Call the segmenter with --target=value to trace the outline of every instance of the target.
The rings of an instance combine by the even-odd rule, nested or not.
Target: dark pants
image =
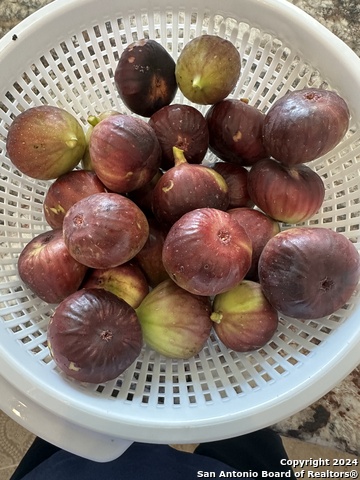
[[[178,451],[166,445],[158,445],[134,442],[118,459],[104,463],[93,462],[63,451],[39,438],[36,438],[10,480],[18,480],[26,478],[30,480],[54,479],[79,480],[84,479],[88,480],[102,477],[107,480],[117,479],[122,480],[152,479],[171,480],[190,480],[203,477],[212,478],[220,478],[228,476],[254,478],[267,478],[282,477],[295,479],[294,473],[289,466],[283,465],[288,458],[283,446],[281,437],[270,429],[263,429],[256,432],[234,438],[200,444],[196,449],[194,454]],[[244,473],[236,476],[235,471]]]

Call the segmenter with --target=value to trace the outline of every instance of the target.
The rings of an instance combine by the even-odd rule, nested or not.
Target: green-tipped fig
[[[44,105],[30,108],[19,114],[9,127],[6,145],[7,153],[11,161],[17,169],[30,177],[41,180],[54,179],[65,173],[72,170],[81,160],[86,148],[86,141],[83,128],[74,116],[65,110],[54,106]]]
[[[201,35],[188,42],[183,48],[179,56],[176,64],[175,73],[177,83],[180,90],[187,99],[198,104],[214,104],[226,98],[233,90],[239,78],[241,69],[241,60],[239,52],[231,42],[216,35]]]
[[[273,336],[278,326],[278,314],[263,294],[260,284],[252,281],[244,280],[239,284],[226,292],[215,296],[213,306],[213,312],[210,316],[214,323],[214,329],[220,339],[226,347],[240,352],[244,352],[258,349],[265,345]]]
[[[210,318],[211,310],[211,305],[209,297],[198,296],[190,293],[177,286],[172,280],[167,279],[155,287],[145,298],[136,310],[140,322],[145,343],[156,352],[170,358],[187,359],[200,352],[208,339],[212,328],[212,322]]]

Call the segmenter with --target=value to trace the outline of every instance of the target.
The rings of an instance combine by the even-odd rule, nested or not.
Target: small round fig
[[[168,278],[155,287],[145,298],[136,311],[141,325],[144,341],[149,347],[160,354],[170,358],[187,359],[196,355],[201,351],[209,337],[212,327],[212,322],[210,318],[211,310],[211,303],[208,297],[194,295],[182,289]]]
[[[229,195],[229,204],[228,209],[242,207],[253,207],[254,203],[249,196],[247,182],[248,184],[248,170],[242,166],[234,163],[219,161],[214,164],[212,168],[224,178],[228,187]]]
[[[192,106],[183,104],[172,104],[164,107],[153,114],[150,118],[148,123],[154,129],[160,144],[162,151],[162,155],[161,168],[168,169],[174,166],[174,160],[173,147],[176,147],[183,151],[188,163],[200,164],[204,158],[207,152],[209,143],[209,136],[207,123],[202,113]]]
[[[45,219],[52,228],[62,228],[63,222],[65,215],[71,206],[81,199],[95,193],[99,193],[108,191],[93,171],[85,170],[74,170],[64,174],[59,177],[51,184],[46,193],[43,203],[43,207]]]
[[[331,314],[345,305],[353,293],[360,279],[360,256],[353,243],[344,235],[323,227],[293,227],[278,234],[268,241],[262,252],[259,261],[259,281],[265,295],[274,308],[285,315],[300,319],[317,319]]]
[[[158,221],[171,225],[186,213],[194,209],[207,207],[222,210],[226,210],[229,204],[228,187],[223,177],[213,169],[204,165],[189,164],[186,160],[182,151],[174,146],[175,165],[164,173],[157,183],[153,190],[152,205],[153,212]]]
[[[184,96],[189,100],[197,104],[213,104],[222,100],[230,94],[236,85],[240,75],[241,65],[241,61],[239,52],[235,46],[230,41],[215,35],[204,34],[194,38],[185,44],[177,60],[175,72],[177,84]]]
[[[272,306],[264,295],[261,287],[259,283],[247,280],[245,280],[227,292],[215,296],[213,304],[213,310],[211,317],[214,323],[214,329],[219,338],[226,347],[239,352],[245,352],[259,349],[270,341],[277,329],[278,325],[278,313]]]
[[[268,155],[263,144],[262,132],[265,115],[257,108],[249,104],[244,99],[226,99],[211,106],[205,116],[208,124],[209,132],[209,148],[220,160],[231,162],[245,166],[251,166],[259,160],[268,157]]]
[[[121,55],[115,71],[115,84],[121,99],[124,103],[132,112],[145,117],[149,117],[156,111],[166,105],[170,104],[174,98],[177,90],[177,85],[175,75],[175,62],[169,53],[161,44],[154,40],[150,39],[141,39],[127,46]]]
[[[60,302],[79,288],[84,278],[87,271],[87,267],[80,263],[71,256],[64,242],[61,228],[41,233],[35,237],[24,247],[19,256],[17,265],[19,276],[26,286],[41,299],[46,302],[51,304],[55,304]]]
[[[102,288],[113,293],[127,302],[132,308],[137,308],[148,293],[149,289],[148,283],[140,267],[135,264],[130,262],[125,263],[116,267],[100,269],[94,269],[90,271],[82,285],[83,288]]]
[[[227,211],[245,230],[251,240],[252,246],[252,261],[251,266],[245,277],[248,280],[258,281],[258,263],[262,250],[270,239],[278,233],[280,232],[280,225],[277,221],[260,211],[252,208],[241,207],[239,208],[234,208]]]
[[[86,148],[85,134],[82,127],[75,117],[64,109],[48,105],[43,105],[30,108],[21,113],[14,119],[9,128],[6,141],[6,148],[8,156],[16,168],[30,177],[41,180],[47,180],[56,178],[65,173],[72,170],[81,160]]]
[[[47,333],[49,351],[60,370],[70,377],[80,382],[95,383],[103,383],[115,379],[121,374],[134,362],[141,352],[143,341],[140,323],[134,309],[123,300],[107,290],[90,288],[80,290],[69,296],[58,305],[49,322]]]
[[[302,222],[311,218],[319,209],[324,201],[325,191],[325,187],[322,179],[316,172],[306,165],[300,164],[289,167],[277,161],[270,159],[265,159],[256,163],[251,169],[248,176],[248,192],[253,202],[265,213],[276,220],[291,224]]]
[[[71,255],[81,263],[95,269],[101,269],[115,267],[131,260],[143,247],[148,237],[149,229],[147,218],[137,205],[129,199],[119,194],[113,193],[97,193],[80,200],[70,208],[65,216],[63,224],[63,232],[65,243]]]
[[[265,117],[263,129],[263,142],[268,154],[285,165],[292,165],[309,162],[329,152],[338,145],[345,135],[349,126],[350,114],[349,109],[344,99],[335,92],[319,88],[307,88],[289,92],[274,102]]]
[[[161,158],[161,149],[154,131],[145,121],[139,118],[121,114],[107,117],[95,126],[90,137],[89,146],[92,167],[103,184],[112,192],[127,193],[140,188],[147,184],[159,170]]]
[[[171,227],[164,243],[162,258],[164,266],[170,278],[187,291],[197,295],[215,295],[231,288],[243,280],[251,265],[252,249],[251,241],[242,226],[226,212],[212,208],[201,208],[186,213]]]

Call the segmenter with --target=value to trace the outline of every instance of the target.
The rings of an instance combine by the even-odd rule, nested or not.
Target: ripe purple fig
[[[231,288],[243,280],[251,265],[252,249],[251,242],[243,227],[226,212],[212,208],[201,208],[186,213],[171,227],[164,243],[162,258],[164,266],[170,278],[187,291],[197,295],[215,295]]]
[[[331,314],[345,305],[355,290],[360,278],[360,256],[353,243],[344,235],[323,227],[294,227],[281,232],[268,241],[262,252],[259,261],[259,280],[265,295],[271,304],[282,314],[300,319],[317,319]]]
[[[247,103],[247,101],[242,99],[226,99],[211,106],[207,112],[205,117],[207,121],[209,130],[209,148],[220,160],[231,162],[245,166],[251,166],[259,160],[268,157],[268,155],[263,144],[262,132],[265,115],[257,108]]]
[[[250,239],[252,244],[252,259],[251,266],[245,277],[248,280],[258,281],[258,263],[262,250],[270,239],[278,233],[280,232],[280,225],[277,221],[260,211],[252,208],[241,207],[228,210],[228,213],[244,228]]]
[[[190,164],[186,161],[182,150],[174,147],[175,166],[164,173],[157,183],[153,190],[152,205],[153,212],[158,221],[171,225],[186,213],[194,209],[207,207],[222,210],[226,210],[229,204],[228,187],[223,177],[213,169],[204,165]]]
[[[6,141],[6,149],[11,162],[23,173],[35,179],[44,180],[54,179],[67,172],[72,170],[81,160],[86,148],[85,134],[81,125],[73,115],[64,109],[48,105],[43,105],[30,108],[19,114],[10,125]]]
[[[150,117],[154,112],[171,103],[175,96],[177,89],[175,74],[175,62],[167,50],[158,42],[152,39],[145,39],[143,38],[128,45],[122,53],[117,65],[115,72],[115,84],[120,97],[126,106],[134,113],[146,117]]]
[[[123,300],[105,289],[80,289],[62,301],[55,310],[49,322],[47,334],[49,351],[60,370],[70,377],[80,382],[96,383],[103,383],[115,379],[121,374],[134,362],[141,352],[143,341],[140,323],[134,309]]]
[[[207,123],[202,113],[192,106],[183,104],[173,104],[164,107],[153,114],[149,120],[149,125],[154,129],[160,144],[162,151],[162,155],[161,168],[166,170],[174,166],[174,161],[173,146],[183,151],[188,163],[200,164],[204,158],[207,152],[209,143],[209,136]]]
[[[318,173],[306,165],[300,164],[289,167],[281,163],[271,159],[265,159],[256,163],[251,169],[248,176],[248,190],[250,197],[257,207],[275,220],[291,224],[302,222],[311,218],[319,209],[324,201],[325,191],[325,187],[322,179]]]
[[[71,256],[64,242],[61,228],[38,234],[24,247],[19,256],[17,265],[19,276],[26,286],[41,299],[46,302],[51,304],[55,304],[60,302],[79,288],[84,278],[87,271],[87,267],[80,263]]]
[[[141,304],[136,310],[142,329],[144,341],[151,349],[166,357],[180,359],[187,359],[196,355],[201,351],[208,339],[212,328],[212,322],[210,318],[211,310],[211,303],[208,297],[194,295],[182,289],[168,278],[156,286],[145,298]]]
[[[241,61],[239,52],[232,42],[216,35],[204,34],[194,38],[185,44],[177,60],[175,72],[178,87],[186,98],[191,101],[198,104],[213,104],[222,100],[232,92],[236,85],[240,75],[241,65]]]
[[[146,217],[136,204],[129,199],[119,194],[113,193],[97,193],[80,200],[70,208],[65,216],[63,224],[63,232],[65,243],[71,255],[81,263],[95,269],[101,269],[115,267],[131,260],[141,249],[148,238],[149,228]]]
[[[255,205],[249,196],[247,182],[248,184],[248,170],[242,166],[234,163],[219,161],[213,165],[213,169],[223,177],[228,187],[229,195],[229,205],[227,209],[241,207],[252,207]]]
[[[278,325],[278,313],[263,294],[262,289],[259,283],[247,280],[245,280],[228,291],[215,296],[213,304],[213,312],[210,316],[214,323],[214,329],[219,338],[226,347],[239,352],[245,352],[255,350],[260,348],[270,341],[277,329]]]
[[[350,117],[349,109],[344,99],[335,92],[319,88],[306,88],[301,90],[290,91],[282,97],[275,101],[267,113],[264,121],[263,132],[263,142],[268,154],[285,165],[292,165],[309,162],[329,152],[336,147],[343,138],[348,130]]]
[[[53,228],[62,228],[63,222],[65,215],[71,206],[81,199],[95,193],[99,193],[108,191],[93,171],[83,170],[74,170],[64,174],[59,177],[51,184],[46,193],[43,203],[44,216],[48,224]]]
[[[161,158],[161,151],[159,143],[154,131],[143,119],[121,114],[107,117],[95,126],[90,137],[89,146],[92,167],[103,184],[112,192],[127,193],[142,187],[150,181],[159,170]]]

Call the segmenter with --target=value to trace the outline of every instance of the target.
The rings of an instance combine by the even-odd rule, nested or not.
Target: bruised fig
[[[166,105],[170,104],[175,96],[177,89],[175,74],[175,62],[171,56],[163,46],[155,40],[149,39],[141,39],[127,46],[121,55],[115,71],[115,84],[120,97],[126,106],[134,113],[145,117],[149,117],[156,111]]]
[[[259,283],[247,280],[245,280],[226,292],[215,296],[213,304],[213,311],[210,317],[214,323],[214,329],[219,338],[226,347],[239,352],[245,352],[258,349],[267,344],[276,331],[278,326],[278,313],[269,302],[263,293]]]
[[[154,176],[160,167],[161,153],[160,145],[153,129],[141,118],[121,114],[110,116],[98,123],[94,128],[90,137],[89,150],[93,169],[101,181],[109,190],[119,193],[126,193],[140,188],[147,184]]]
[[[75,117],[64,109],[48,105],[43,105],[30,108],[21,113],[14,119],[9,128],[6,143],[7,153],[12,163],[23,173],[35,179],[44,180],[54,179],[67,172],[72,170],[81,160],[86,148],[85,134],[82,127]]]
[[[350,112],[345,100],[339,96],[336,92],[319,88],[307,88],[289,92],[274,102],[265,117],[263,129],[263,139],[264,145],[269,155],[286,165],[292,165],[309,162],[329,152],[338,145],[345,135],[349,126]]]
[[[205,118],[201,112],[192,106],[183,104],[172,104],[164,107],[153,114],[150,118],[148,123],[154,129],[160,144],[162,151],[162,156],[161,167],[165,170],[174,166],[174,160],[173,147],[176,147],[183,151],[188,163],[200,164],[204,158],[207,152],[209,143],[209,136],[207,124]]]
[[[229,195],[229,203],[228,208],[247,207],[253,207],[254,203],[249,196],[247,184],[248,180],[248,170],[242,166],[234,163],[219,161],[214,164],[212,168],[223,177],[228,187]]]
[[[164,266],[171,279],[181,287],[190,292],[197,295],[215,295],[231,288],[243,280],[251,264],[252,248],[251,241],[242,226],[226,212],[212,208],[200,208],[184,214],[170,229],[164,244],[162,258]]]
[[[248,104],[246,100],[240,99],[226,99],[210,107],[205,116],[208,124],[209,132],[209,148],[220,160],[231,162],[245,166],[251,166],[259,160],[268,156],[263,144],[262,135],[262,131],[265,115],[258,109],[254,106]]]
[[[153,212],[158,221],[171,225],[184,214],[194,209],[208,207],[226,210],[229,204],[228,187],[222,176],[212,169],[204,165],[189,164],[186,160],[182,150],[175,147],[173,149],[175,160],[175,166],[164,173],[157,183],[153,191]]]
[[[144,341],[151,349],[166,357],[180,359],[187,359],[199,353],[207,341],[212,328],[210,298],[194,295],[182,289],[168,278],[155,287],[145,298],[136,310],[142,329]]]
[[[194,38],[185,44],[177,60],[175,72],[177,84],[184,96],[189,100],[197,104],[213,104],[222,100],[230,94],[236,85],[240,75],[241,65],[241,61],[239,52],[235,46],[230,41],[215,35],[204,34]]]
[[[49,322],[47,333],[49,351],[60,370],[70,377],[80,382],[97,383],[103,383],[115,379],[121,374],[134,362],[141,352],[143,341],[140,323],[134,309],[123,300],[112,293],[102,289],[81,289],[68,297],[57,306]]]
[[[134,308],[138,307],[143,299],[149,291],[149,287],[144,274],[140,268],[135,264],[127,261],[126,263],[112,268],[96,269],[91,270],[82,285],[83,288],[102,288],[113,293],[124,300]]]
[[[48,224],[53,228],[61,228],[65,215],[71,206],[81,199],[95,193],[99,193],[108,191],[93,171],[85,170],[74,170],[64,174],[59,177],[51,184],[46,193],[43,203],[44,216]]]
[[[135,203],[120,194],[112,193],[97,193],[80,200],[70,208],[64,218],[63,227],[64,241],[71,255],[81,263],[91,268],[100,269],[118,266],[131,260],[141,249],[147,240],[149,228],[146,216]]]
[[[265,295],[271,304],[282,314],[300,319],[317,319],[331,314],[345,305],[355,290],[360,278],[360,256],[353,243],[345,236],[328,228],[318,227],[293,227],[277,234],[265,245],[259,260],[259,280]]]

